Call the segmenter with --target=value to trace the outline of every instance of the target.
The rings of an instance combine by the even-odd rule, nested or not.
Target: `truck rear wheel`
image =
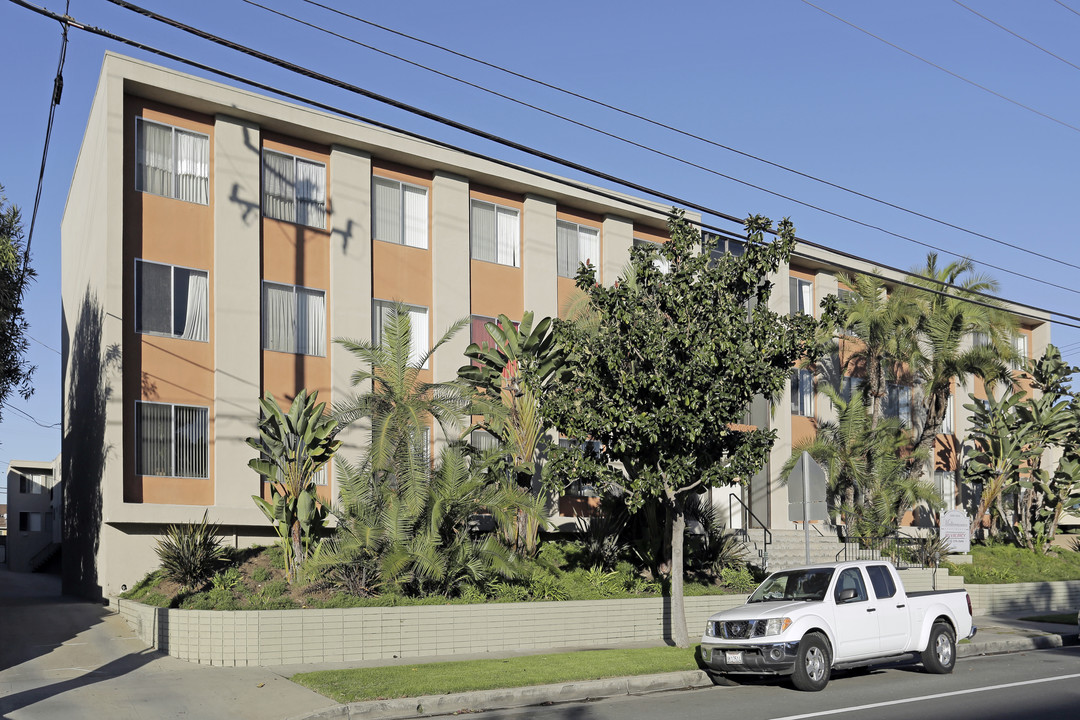
[[[824,689],[829,681],[831,673],[831,656],[826,638],[817,633],[809,633],[800,641],[792,678],[793,683],[797,690],[815,692]]]
[[[951,628],[947,623],[937,622],[932,626],[927,646],[921,655],[922,663],[928,672],[936,674],[946,674],[951,673],[955,665],[956,655],[956,648],[955,639]]]

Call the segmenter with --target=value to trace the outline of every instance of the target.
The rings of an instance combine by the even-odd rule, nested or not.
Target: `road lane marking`
[[[799,720],[884,707],[951,697],[983,692],[1071,679],[1080,678],[1080,673],[1068,675],[1017,682],[993,686],[962,690],[870,704],[846,708],[842,708],[777,718],[771,720]]]

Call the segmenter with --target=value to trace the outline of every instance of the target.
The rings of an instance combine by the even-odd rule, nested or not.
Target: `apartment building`
[[[62,505],[63,492],[60,472],[60,457],[53,461],[45,462],[12,460],[9,464],[6,478],[8,503],[6,509],[8,517],[5,555],[8,569],[15,572],[31,572],[40,570],[56,557],[61,547]]]
[[[528,309],[540,317],[557,315],[571,292],[578,262],[592,260],[603,282],[615,280],[635,243],[665,240],[667,207],[388,131],[111,53],[106,55],[63,218],[64,417],[62,463],[67,499],[64,563],[66,591],[94,596],[117,593],[157,565],[154,541],[168,523],[199,520],[206,509],[236,546],[269,541],[273,533],[250,497],[266,492],[247,464],[252,452],[243,439],[256,433],[259,396],[269,391],[285,403],[304,387],[331,403],[349,396],[354,359],[332,340],[339,337],[378,338],[387,304],[400,301],[410,308],[418,357],[453,321],[469,316],[471,328],[434,353],[423,379],[453,378],[469,342],[483,338],[483,322],[502,313],[516,320]],[[793,417],[755,404],[750,421],[775,426],[780,436],[770,464],[739,496],[765,524],[786,524],[786,489],[774,475],[790,453],[792,439],[814,430],[813,394],[796,384],[795,395],[782,397],[780,408],[800,406]],[[815,312],[821,297],[838,291],[834,257],[816,250],[782,271],[773,300],[778,309]],[[352,426],[342,433],[342,453],[353,458],[363,451],[364,429]],[[1027,332],[1030,351],[1037,354],[1049,339],[1049,323],[1040,318]],[[320,480],[327,498],[336,493],[333,467]],[[555,520],[575,503],[554,504]]]

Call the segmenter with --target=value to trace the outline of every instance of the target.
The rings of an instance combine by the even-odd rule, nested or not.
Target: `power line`
[[[56,108],[60,102],[63,88],[63,67],[65,62],[68,39],[67,32],[67,24],[61,21],[62,39],[57,70],[53,84],[53,90],[50,103],[44,144],[31,220],[23,255],[22,269],[19,282],[19,296],[24,289],[28,271],[32,240],[43,189],[44,178]],[[65,17],[70,4],[66,3]]]
[[[26,337],[40,345],[45,348],[59,355],[62,354],[60,351],[52,347],[30,335],[26,333]]]
[[[41,427],[47,429],[52,429],[59,428],[62,424],[58,422],[51,425],[47,425],[42,423],[28,413],[17,407],[4,402],[3,407],[14,411],[28,420]]]
[[[123,0],[107,0],[111,3],[200,38],[256,58],[303,76],[349,91],[447,126],[520,151],[686,207],[714,214],[730,221],[742,223],[739,219],[613,175],[583,165],[450,119],[446,117],[388,97],[213,34]],[[790,201],[915,244],[956,257],[961,256],[945,248],[828,210],[764,188],[758,189]],[[984,261],[978,261],[981,265],[1034,282],[1079,295],[1080,290]],[[11,0],[20,3],[24,0]]]
[[[364,116],[196,61],[96,27],[78,23],[70,18],[62,18],[72,27],[241,83],[336,114],[472,157],[548,180],[652,213],[657,213],[655,207],[640,201],[493,157],[390,125]],[[716,209],[694,203],[523,145],[442,117],[440,121],[453,127],[459,126],[467,132],[591,175],[685,207],[741,225],[743,220]],[[877,277],[889,283],[921,288],[927,292],[953,297],[959,300],[989,307],[1000,307],[1001,302],[1013,302],[986,293],[965,291],[966,297],[960,297],[869,272],[830,260],[830,264],[844,270]],[[911,278],[925,281],[945,288],[962,289],[934,278],[903,271],[853,254],[797,237],[799,243]],[[1021,303],[1012,303],[1046,315],[1080,322],[1080,317]],[[46,17],[62,19],[53,12],[22,0],[9,1]],[[704,229],[718,232],[728,237],[745,239],[731,231],[703,223],[697,223]],[[1041,322],[1043,318],[1020,311],[1010,311],[1017,315]],[[296,66],[298,75],[319,76],[317,72]],[[275,58],[271,62],[287,69],[293,64]],[[1060,325],[1080,329],[1080,324],[1057,321]],[[353,86],[330,78],[330,83],[348,88]],[[359,94],[381,97],[374,93],[357,88]],[[973,297],[983,297],[991,303],[976,301]],[[395,106],[410,106],[388,99]],[[419,114],[432,115],[426,111],[416,109]],[[813,257],[796,252],[799,257]]]
[[[1067,5],[1060,0],[1053,0],[1062,7],[1079,16],[1080,16],[1080,12]]]
[[[302,1],[336,14],[510,75],[678,134],[879,204],[949,228],[1065,266],[1080,269],[1079,265],[952,223],[790,167],[648,117],[584,95],[424,39],[391,28],[312,0]],[[733,181],[853,222],[848,218],[799,201],[675,156],[642,145],[484,87],[335,32],[328,29],[268,7],[252,0],[241,0],[246,3],[371,50],[510,101],[622,141],[626,142]]]
[[[1075,69],[1080,70],[1079,66],[1019,34],[968,6],[958,0],[952,0],[955,4],[1022,41],[1050,56],[1070,66]]]
[[[970,85],[1028,111],[1074,131],[1080,133],[1080,127],[1073,125],[1002,94],[948,69],[910,51],[843,18],[807,0],[799,0],[805,4],[905,54]]]

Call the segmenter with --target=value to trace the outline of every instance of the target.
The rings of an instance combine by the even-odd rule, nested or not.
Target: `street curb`
[[[696,670],[567,683],[396,699],[367,701],[334,706],[292,718],[288,720],[389,720],[456,713],[465,710],[488,710],[577,701],[681,689],[712,686],[712,681],[704,671]]]
[[[568,702],[691,688],[709,687],[715,685],[704,671],[698,670],[576,682],[406,698],[358,702],[333,706],[292,718],[288,720],[400,720],[417,717],[450,714],[462,711],[489,710]],[[1071,636],[1063,637],[1057,634],[985,642],[957,646],[957,658],[1060,647],[1077,643],[1077,639]]]

